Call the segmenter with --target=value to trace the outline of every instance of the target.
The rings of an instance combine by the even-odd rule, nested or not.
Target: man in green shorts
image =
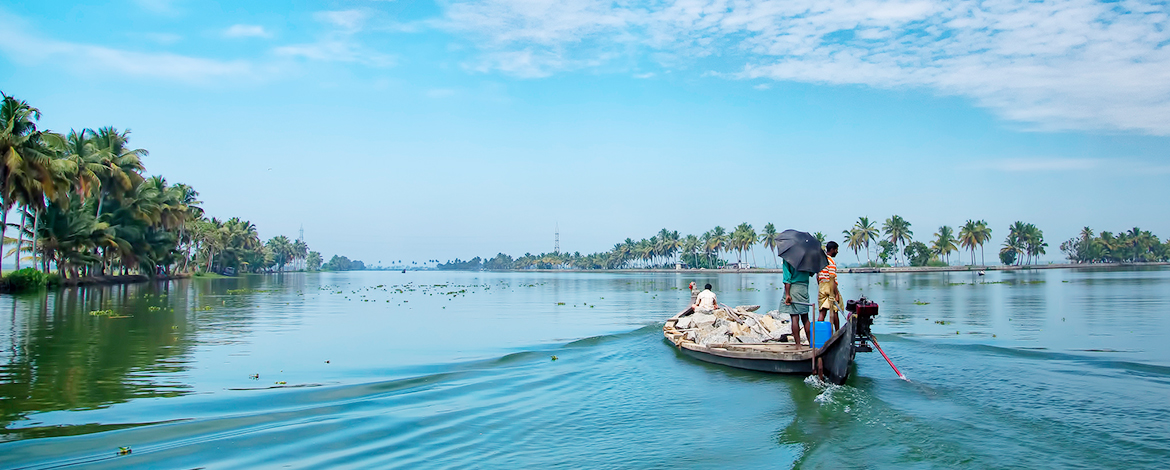
[[[809,286],[811,273],[796,270],[788,261],[783,261],[784,304],[779,308],[779,313],[788,313],[790,317],[793,340],[796,344],[800,344],[801,322],[807,331],[811,331],[808,313],[809,309]],[[800,306],[796,303],[806,304]]]

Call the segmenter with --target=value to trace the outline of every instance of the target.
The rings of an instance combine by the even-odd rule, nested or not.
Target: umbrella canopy
[[[798,271],[813,273],[819,272],[828,265],[828,259],[817,238],[807,233],[789,229],[775,236],[776,249],[779,256],[790,264]]]

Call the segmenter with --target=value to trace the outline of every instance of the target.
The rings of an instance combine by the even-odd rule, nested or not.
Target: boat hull
[[[812,357],[814,352],[809,348],[780,343],[748,344],[736,344],[703,346],[685,339],[683,333],[674,326],[678,318],[691,312],[687,310],[671,318],[664,327],[664,336],[685,355],[701,361],[742,369],[781,374],[810,375],[814,373]],[[822,365],[825,380],[838,385],[843,384],[849,377],[850,367],[855,355],[854,344],[854,326],[849,320],[820,348],[815,353]]]

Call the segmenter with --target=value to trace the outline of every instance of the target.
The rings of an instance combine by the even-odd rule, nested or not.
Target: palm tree
[[[47,161],[51,159],[52,151],[45,139],[53,134],[37,130],[36,123],[41,117],[41,112],[26,102],[0,92],[2,99],[0,103],[0,213],[0,252],[3,252],[3,232],[7,227],[7,212],[20,199],[26,203],[38,194],[43,194],[44,185],[50,177],[45,174],[36,174],[36,170],[48,167]],[[23,228],[26,218],[22,210],[21,233],[17,235],[23,240]],[[18,245],[17,265],[20,258]]]
[[[1005,240],[1000,250],[1000,259],[1003,264],[1019,264],[1019,255],[1022,250],[1019,246],[1019,241],[1010,235]]]
[[[775,255],[776,245],[776,240],[775,240],[777,233],[776,228],[773,223],[768,222],[765,226],[759,240],[763,245],[763,246],[769,250]],[[777,265],[778,265],[778,260],[774,260]]]
[[[907,244],[913,235],[913,232],[910,230],[911,224],[898,215],[893,215],[884,222],[882,229],[889,241],[895,245],[896,249],[903,245]],[[898,257],[897,253],[903,250],[897,249],[895,251],[895,261],[898,262]]]
[[[141,173],[145,168],[140,160],[150,153],[143,149],[128,149],[130,129],[119,133],[114,127],[102,127],[95,132],[92,140],[96,150],[98,162],[103,168],[98,175],[100,182],[99,200],[96,213],[99,218],[103,210],[104,197],[108,196],[116,198],[121,198],[123,194],[132,189],[136,183],[142,181]]]
[[[707,250],[715,255],[715,259],[717,262],[720,258],[720,252],[726,249],[729,239],[725,229],[720,226],[716,226],[709,232],[710,236],[707,242]],[[712,266],[714,267],[718,267],[717,263]]]
[[[878,227],[870,221],[868,217],[859,217],[859,218],[854,227],[860,233],[861,237],[860,241],[864,246],[867,253],[867,261],[872,261],[870,254],[870,249],[871,243],[876,242],[880,233]]]
[[[971,265],[975,264],[975,255],[974,251],[976,247],[980,245],[981,240],[978,223],[969,218],[960,229],[958,240],[959,244],[964,248],[969,250],[971,254]]]
[[[745,222],[737,226],[733,231],[729,238],[729,247],[737,252],[737,263],[742,263],[742,254],[749,249],[755,244],[756,234],[752,226]]]
[[[1009,228],[1009,233],[1001,250],[1001,255],[1007,251],[1014,253],[1016,257],[1016,265],[1022,261],[1019,255],[1026,253],[1025,247],[1026,241],[1027,224],[1020,221],[1016,221]]]
[[[305,242],[301,239],[297,239],[293,244],[293,254],[294,260],[297,259],[307,260],[306,256],[307,258],[309,252],[309,248]]]
[[[101,181],[100,175],[104,168],[101,162],[101,157],[97,151],[93,138],[94,132],[90,129],[85,129],[81,131],[71,130],[66,138],[64,153],[65,157],[71,160],[77,169],[73,179],[73,192],[80,196],[79,202],[83,202],[94,193],[96,189],[100,187]]]
[[[288,263],[293,258],[294,252],[293,242],[282,234],[269,240],[266,247],[270,250],[274,257],[274,261],[278,266],[278,272],[283,272],[284,265]]]
[[[1049,245],[1043,241],[1043,232],[1031,223],[1025,224],[1022,238],[1026,252],[1033,263],[1037,261],[1039,255],[1045,254],[1045,248]]]
[[[949,266],[949,253],[957,250],[952,228],[944,225],[940,227],[938,232],[933,235],[936,237],[932,248],[935,253],[945,257],[947,263]]]
[[[844,237],[843,241],[847,247],[854,251],[859,265],[860,263],[858,253],[864,246],[864,238],[865,236],[863,232],[857,228],[854,228],[850,230],[843,230],[842,233]]]
[[[988,223],[984,220],[977,221],[977,229],[976,233],[978,237],[978,243],[980,247],[981,255],[981,264],[986,266],[985,253],[983,247],[986,242],[990,241],[992,235],[992,231],[989,227]]]
[[[23,207],[16,249],[16,268],[20,270],[22,247],[26,233],[31,234],[32,246],[30,250],[34,264],[38,253],[36,236],[40,215],[46,206],[46,198],[57,200],[67,196],[70,183],[70,174],[74,172],[71,161],[62,156],[65,143],[61,136],[48,132],[39,132],[37,138],[29,142],[33,150],[25,153],[25,158],[21,159],[17,168],[11,174],[10,189],[13,201]],[[26,223],[31,218],[33,222],[32,231],[26,231]]]
[[[691,256],[689,265],[692,267],[698,265],[697,252],[701,244],[701,243],[698,237],[692,234],[689,234],[681,239],[681,251]]]

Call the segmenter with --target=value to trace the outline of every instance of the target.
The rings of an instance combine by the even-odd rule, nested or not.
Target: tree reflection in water
[[[37,426],[35,413],[101,408],[139,398],[174,397],[192,392],[185,373],[191,366],[193,345],[197,344],[195,322],[197,318],[209,342],[236,341],[248,334],[253,310],[249,308],[250,296],[235,296],[225,301],[221,292],[229,288],[248,288],[263,280],[243,278],[213,282],[184,280],[144,284],[74,288],[20,296],[0,296],[0,425],[0,442],[39,437],[97,432],[86,425],[63,428]],[[231,308],[219,308],[231,302]],[[108,426],[95,425],[107,431]]]

